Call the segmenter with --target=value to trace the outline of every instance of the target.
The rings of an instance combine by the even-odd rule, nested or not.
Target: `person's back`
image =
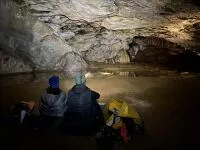
[[[58,117],[63,117],[64,113],[66,109],[66,94],[62,91],[59,89],[53,89],[50,87],[48,87],[45,93],[44,92],[41,98],[40,113],[43,115],[53,116]]]
[[[76,130],[77,131],[84,131],[88,132],[88,130],[92,131],[93,130],[98,130],[99,126],[104,123],[103,115],[99,105],[98,106],[97,100],[100,96],[97,92],[90,90],[85,84],[85,79],[83,75],[77,75],[76,78],[76,84],[68,93],[68,103],[67,101],[68,108],[65,114],[65,119],[66,123],[65,124],[67,129],[73,132]]]
[[[39,129],[45,130],[45,128],[51,128],[51,126],[56,126],[52,128],[57,128],[57,127],[62,121],[62,119],[67,108],[67,99],[66,95],[59,87],[59,77],[57,76],[52,76],[49,80],[49,86],[46,90],[41,97],[41,101],[40,108],[39,108],[41,116],[40,125]]]

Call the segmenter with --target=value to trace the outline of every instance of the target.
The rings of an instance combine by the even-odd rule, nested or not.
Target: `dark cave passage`
[[[167,67],[170,70],[176,70],[179,72],[184,72],[199,73],[200,71],[200,56],[196,53],[191,50],[187,50],[179,45],[176,44],[168,41],[164,39],[155,37],[135,37],[135,41],[129,45],[130,49],[129,48],[128,53],[131,59],[131,62],[146,64],[151,64],[159,66]]]

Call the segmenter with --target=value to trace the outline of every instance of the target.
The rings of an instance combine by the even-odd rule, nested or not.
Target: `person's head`
[[[57,76],[53,76],[49,78],[49,86],[52,88],[59,88],[59,77]]]
[[[86,79],[84,74],[80,72],[78,72],[75,76],[75,81],[76,85],[86,84],[84,83],[86,83]]]

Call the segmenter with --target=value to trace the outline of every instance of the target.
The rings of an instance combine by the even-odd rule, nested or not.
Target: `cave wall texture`
[[[169,55],[177,55],[189,50],[197,55],[200,53],[199,35],[200,27],[200,2],[192,0],[83,0],[0,0],[0,73],[25,72],[35,70],[63,70],[72,75],[77,70],[86,69],[89,63],[95,62],[104,63],[128,63],[132,61],[140,61],[145,58],[146,59],[151,58],[162,63],[166,62]],[[140,56],[142,51],[144,56],[141,60]]]

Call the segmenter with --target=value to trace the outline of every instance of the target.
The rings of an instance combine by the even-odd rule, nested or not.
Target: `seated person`
[[[26,102],[24,101],[22,101],[14,105],[12,105],[11,110],[11,116],[14,117],[19,118],[19,123],[22,124],[25,122],[23,121],[28,119],[26,119],[28,115],[28,117],[29,117],[33,111],[35,107],[35,103],[34,101],[30,101]]]
[[[39,109],[41,116],[40,122],[39,125],[39,129],[46,130],[47,128],[55,130],[53,129],[55,129],[60,125],[62,121],[62,117],[63,117],[65,112],[67,108],[66,101],[67,103],[66,95],[59,87],[59,77],[57,76],[51,76],[53,77],[49,78],[49,87],[47,88],[45,94],[44,92],[41,98],[41,103]]]
[[[67,131],[76,132],[74,131],[80,132],[84,131],[88,133],[88,131],[95,131],[99,130],[100,126],[104,125],[104,119],[103,114],[99,105],[96,100],[100,97],[100,94],[88,88],[85,84],[86,80],[84,75],[82,73],[78,73],[75,77],[75,81],[76,85],[72,87],[72,89],[68,91],[68,96],[67,100],[68,108],[65,114],[65,131]]]

